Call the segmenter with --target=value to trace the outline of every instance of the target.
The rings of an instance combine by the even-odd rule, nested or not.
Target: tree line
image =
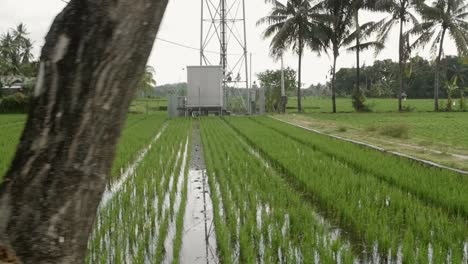
[[[399,32],[399,53],[396,71],[397,86],[396,93],[399,102],[398,110],[403,111],[402,99],[410,84],[413,58],[412,53],[416,50],[429,46],[435,58],[431,72],[433,77],[429,79],[432,83],[435,111],[439,110],[439,99],[443,78],[441,78],[444,58],[444,43],[451,41],[456,44],[458,56],[468,56],[468,4],[463,0],[438,0],[428,4],[422,0],[353,0],[349,1],[337,0],[289,0],[284,4],[276,0],[265,0],[273,5],[269,14],[258,21],[257,25],[267,25],[263,35],[266,39],[271,37],[270,52],[273,57],[280,58],[287,50],[292,50],[298,57],[298,74],[297,83],[298,111],[302,112],[301,96],[302,61],[306,48],[318,54],[324,53],[331,54],[333,58],[330,83],[332,103],[332,111],[336,112],[336,97],[338,93],[337,78],[337,61],[341,53],[345,51],[356,52],[356,65],[352,82],[353,105],[358,112],[366,109],[364,93],[362,87],[366,88],[368,84],[361,81],[367,76],[362,74],[360,59],[360,53],[364,50],[373,49],[377,54],[383,50],[388,42],[389,35],[393,28],[397,28]],[[363,23],[359,22],[359,15],[363,10],[374,12],[382,12],[389,15],[382,20]],[[457,77],[451,81],[450,85],[457,88],[460,81]]]
[[[25,23],[19,23],[16,27],[8,30],[0,36],[0,113],[23,112],[28,111],[30,100],[36,80],[36,76],[38,71],[38,62],[33,55],[34,41],[28,37],[30,34]],[[155,79],[156,73],[155,69],[151,66],[147,65],[139,83],[137,85],[137,91],[136,96],[143,97],[147,97],[152,94],[156,83]],[[2,87],[11,85],[20,81],[23,88],[14,94],[6,94],[2,91]]]
[[[399,89],[398,77],[399,66],[397,62],[388,59],[376,61],[370,66],[363,66],[361,69],[360,81],[363,94],[368,97],[383,98],[397,98]],[[433,92],[434,66],[432,62],[421,57],[417,56],[410,59],[407,70],[405,71],[404,78],[406,85],[403,92],[409,98],[432,98]],[[468,66],[461,58],[454,56],[448,56],[441,61],[441,76],[443,85],[439,95],[445,98],[448,96],[450,84],[456,79],[461,97],[468,84]],[[341,68],[336,74],[336,93],[340,96],[353,96],[355,73],[356,69],[354,68]]]

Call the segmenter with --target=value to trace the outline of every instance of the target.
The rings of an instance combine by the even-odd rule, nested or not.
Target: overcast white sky
[[[65,4],[60,0],[0,0],[0,32],[3,33],[21,22],[26,24],[30,32],[30,36],[35,42],[35,56],[39,57],[40,47],[44,42],[44,38],[54,17],[61,11]],[[200,0],[169,0],[167,11],[158,37],[193,47],[200,47]],[[186,80],[184,68],[188,65],[199,65],[199,51],[184,48],[160,41],[156,41],[154,48],[148,64],[156,68],[158,84],[172,83]],[[264,3],[264,0],[246,0],[246,6],[248,50],[253,54],[253,75],[264,70],[279,68],[279,63],[272,60],[268,53],[269,42],[260,36],[265,27],[256,27],[256,21],[267,14],[271,6]],[[306,86],[316,82],[325,82],[332,60],[326,55],[319,57],[314,53],[307,51],[303,60],[303,81]],[[390,37],[386,48],[376,59],[383,59],[389,58],[394,60],[398,59],[398,35],[395,30]],[[343,51],[338,60],[338,67],[352,67],[355,63],[355,55]],[[292,53],[285,57],[285,65],[297,69],[297,58]],[[361,21],[376,20],[383,18],[385,14],[376,14],[364,13]],[[368,65],[372,63],[375,59],[372,52],[365,52],[362,56],[362,62]],[[450,43],[445,46],[445,54],[456,54],[455,46]],[[425,57],[430,56],[426,50],[419,54]]]

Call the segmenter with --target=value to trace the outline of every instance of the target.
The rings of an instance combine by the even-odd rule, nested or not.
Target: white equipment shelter
[[[210,113],[222,114],[224,107],[223,80],[223,71],[221,66],[187,66],[187,100],[186,109],[190,115],[195,112],[201,115],[207,115]]]

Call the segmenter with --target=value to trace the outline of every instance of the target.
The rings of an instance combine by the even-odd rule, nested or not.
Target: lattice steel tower
[[[247,41],[245,11],[245,0],[201,0],[201,27],[200,50],[200,65],[221,65],[224,73],[224,95],[225,105],[231,107],[236,98],[240,99],[245,110],[250,113],[248,72]]]

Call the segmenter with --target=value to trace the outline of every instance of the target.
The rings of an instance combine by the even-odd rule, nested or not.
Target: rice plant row
[[[164,262],[171,263],[174,256],[178,256],[179,245],[182,233],[182,225],[186,200],[186,189],[188,166],[190,120],[176,120],[170,121],[156,144],[149,151],[144,159],[137,168],[134,176],[128,179],[124,185],[105,206],[100,208],[98,214],[92,237],[88,245],[87,263],[160,263]]]
[[[263,160],[257,156],[255,152],[220,119],[208,119],[202,119],[201,131],[214,211],[215,228],[218,246],[218,251],[221,263],[353,263],[355,258],[348,245],[340,237],[337,231],[323,224],[310,205],[302,202],[300,194],[291,189],[278,173]]]
[[[135,159],[139,152],[157,133],[166,119],[166,115],[160,114],[142,115],[129,115],[124,129],[118,145],[109,182],[112,182],[119,178],[122,171]],[[0,126],[3,125],[0,130],[0,182],[6,172],[15,154],[17,145],[24,127],[25,115],[1,115],[0,122]]]
[[[431,168],[404,158],[395,156],[364,148],[351,143],[335,139],[322,135],[311,133],[301,128],[293,126],[265,117],[260,117],[252,119],[300,143],[308,146],[329,156],[339,160],[358,171],[364,171],[371,174],[380,179],[398,187],[418,197],[429,204],[436,206],[453,214],[462,216],[468,219],[468,176],[441,169]]]
[[[129,115],[124,129],[118,144],[110,178],[111,183],[117,179],[121,173],[136,157],[141,149],[143,149],[157,133],[166,119],[166,116],[162,114],[149,114],[147,115]]]
[[[403,190],[397,186],[377,178],[366,170],[358,170],[340,159],[325,153],[315,148],[300,143],[272,129],[246,118],[226,118],[225,120],[279,170],[285,173],[290,184],[297,191],[310,195],[310,202],[317,205],[326,216],[335,222],[348,233],[353,242],[364,245],[364,250],[369,252],[376,248],[382,261],[410,263],[462,263],[467,261],[468,231],[467,219],[461,215],[449,214],[446,209],[429,205],[411,192]],[[356,156],[354,152],[347,152],[348,155]]]

